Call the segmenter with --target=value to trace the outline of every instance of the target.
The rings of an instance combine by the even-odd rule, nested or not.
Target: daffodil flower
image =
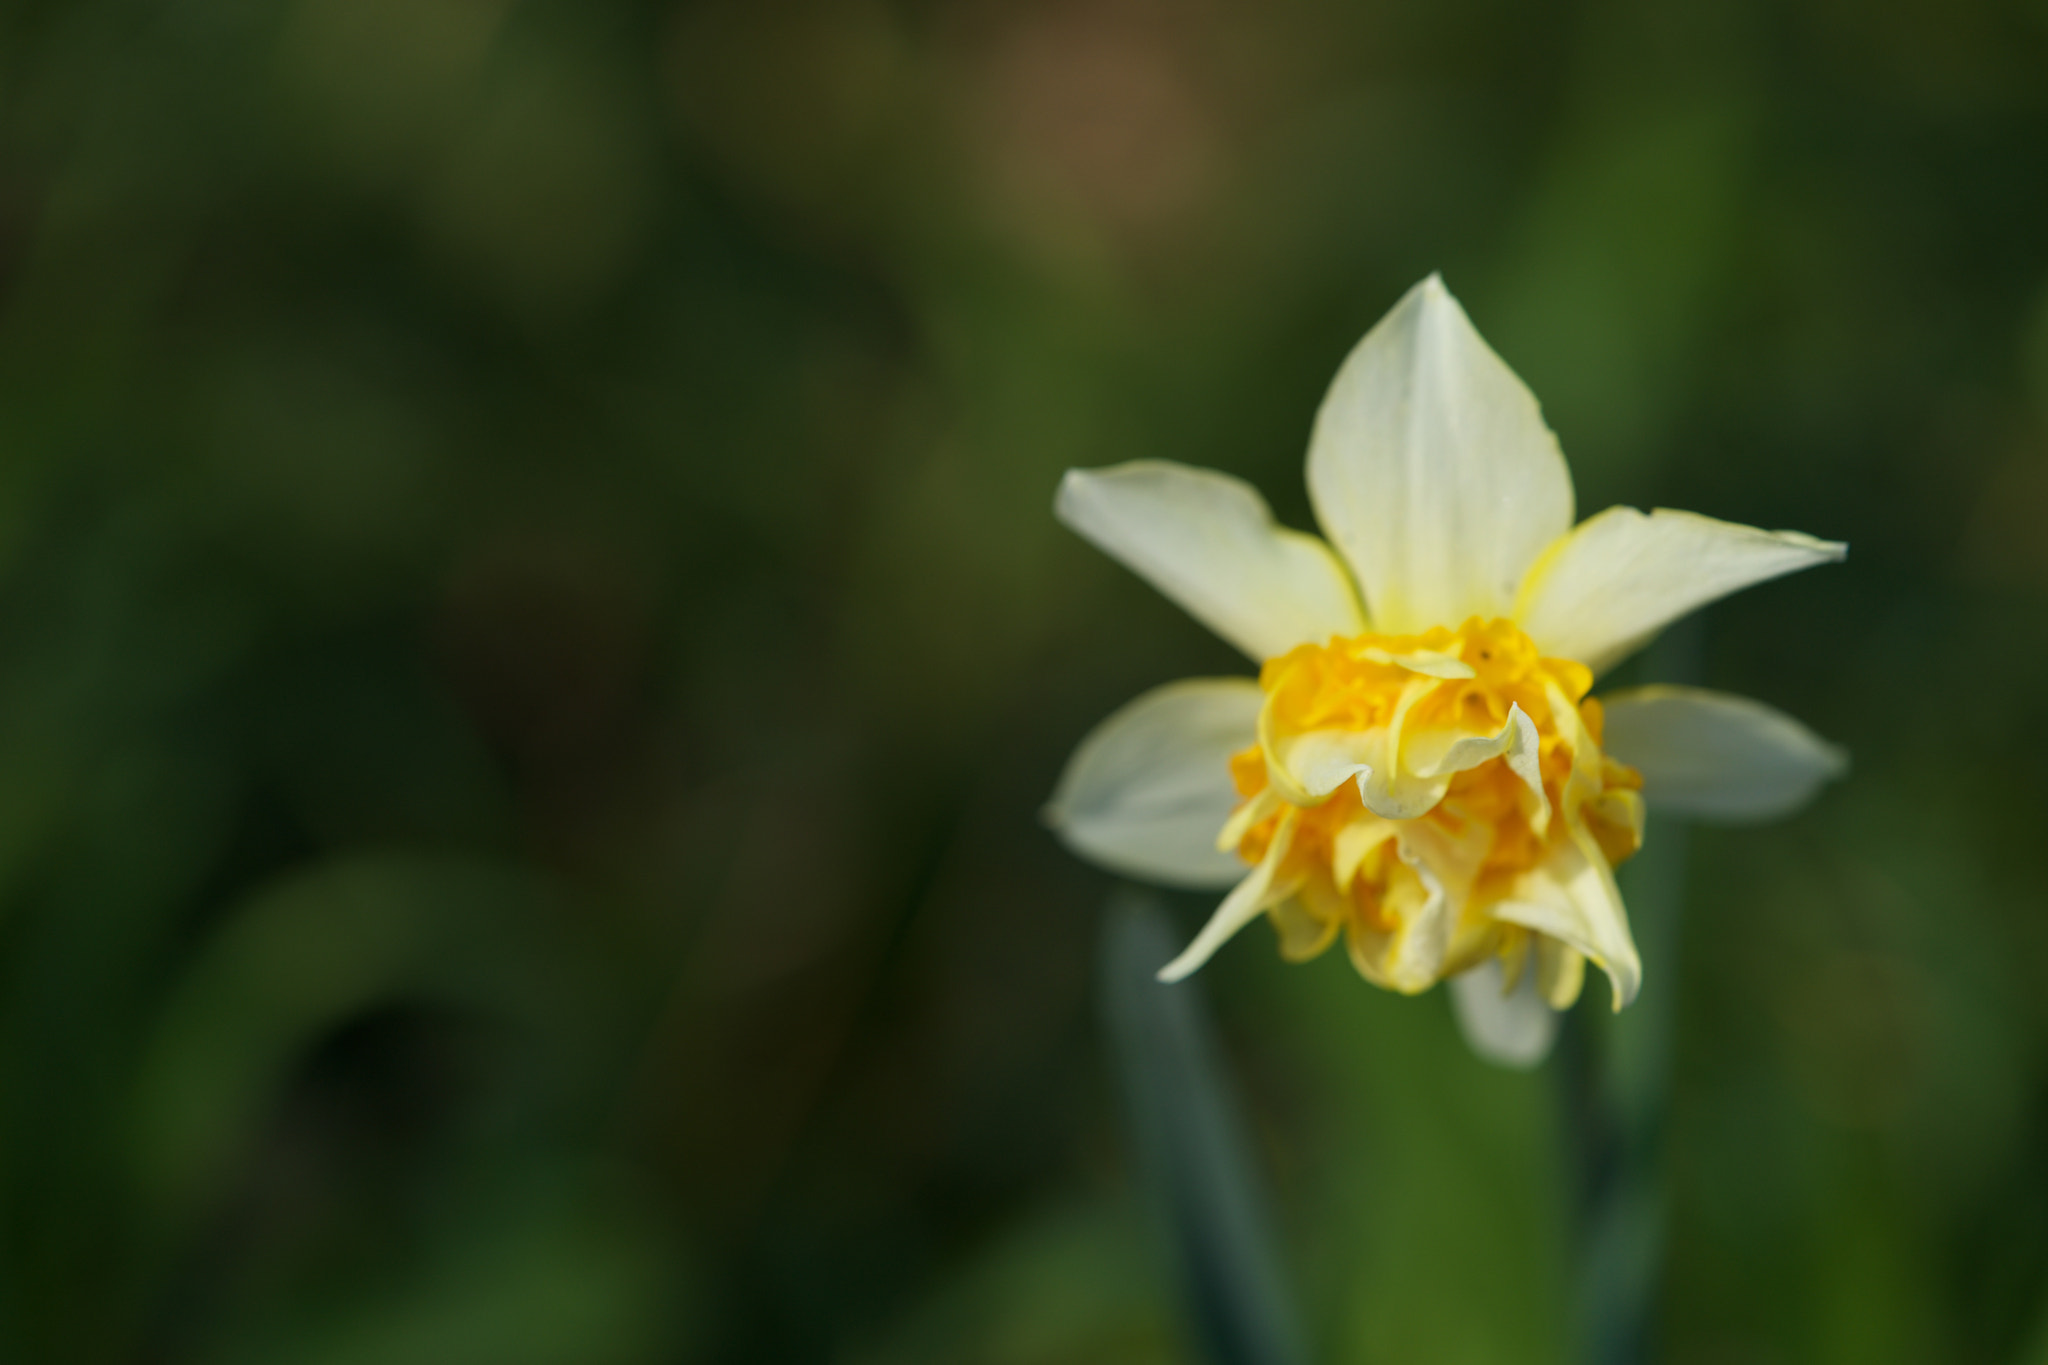
[[[1528,1066],[1547,1053],[1560,1011],[1579,996],[1588,961],[1607,975],[1617,1010],[1636,996],[1642,969],[1611,869],[1640,847],[1645,807],[1741,820],[1789,813],[1845,768],[1841,753],[1790,718],[1755,701],[1693,688],[1649,687],[1591,698],[1593,680],[1691,610],[1749,585],[1844,556],[1842,544],[1674,511],[1613,507],[1574,526],[1574,495],[1565,461],[1530,392],[1481,338],[1438,278],[1413,288],[1344,361],[1317,415],[1307,458],[1308,491],[1327,540],[1280,527],[1255,489],[1228,475],[1155,460],[1065,474],[1056,502],[1058,516],[1259,663],[1259,677],[1180,680],[1144,694],[1105,720],[1074,752],[1047,812],[1068,846],[1110,869],[1172,885],[1230,888],[1212,918],[1160,979],[1181,980],[1260,914],[1272,920],[1284,958],[1305,961],[1343,937],[1356,970],[1373,984],[1412,995],[1449,979],[1458,1018],[1482,1056]]]

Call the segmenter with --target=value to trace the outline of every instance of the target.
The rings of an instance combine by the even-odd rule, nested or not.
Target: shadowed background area
[[[1111,708],[1156,682],[1247,665],[1050,516],[1061,470],[1151,456],[1232,470],[1308,526],[1300,464],[1315,403],[1346,350],[1410,284],[1436,269],[1546,405],[1589,511],[1623,500],[1849,540],[1851,559],[1715,606],[1678,644],[1693,677],[1780,705],[1854,753],[1854,775],[1789,824],[1692,835],[1682,920],[1645,979],[1676,1011],[1656,1354],[1681,1365],[2048,1361],[2048,794],[2029,746],[2048,685],[2048,11],[2040,0],[1341,3],[415,0],[15,0],[0,10],[0,1356],[85,1365],[610,1365],[694,1361],[1027,1365],[1193,1359],[1169,1266],[1137,1188],[1092,986],[1108,879],[1061,851],[1036,820],[1067,752]],[[1457,1037],[1444,1000],[1376,993],[1341,958],[1285,967],[1257,926],[1204,972],[1315,1360],[1430,1365],[1567,1359],[1573,1235],[1558,1078],[1490,1070]]]

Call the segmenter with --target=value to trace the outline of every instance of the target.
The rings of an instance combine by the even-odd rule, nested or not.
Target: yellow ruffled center
[[[1641,840],[1640,775],[1601,753],[1602,714],[1585,665],[1544,656],[1512,621],[1474,618],[1460,627],[1404,636],[1369,634],[1298,647],[1262,667],[1261,743],[1234,755],[1230,768],[1243,803],[1222,835],[1248,863],[1263,864],[1281,839],[1267,903],[1287,958],[1301,961],[1323,952],[1343,929],[1359,971],[1378,984],[1413,993],[1498,953],[1513,980],[1538,947],[1544,993],[1560,1005],[1576,995],[1584,964],[1577,954],[1490,913],[1575,836],[1589,836],[1611,866],[1634,854]],[[1318,796],[1290,745],[1307,735],[1325,750],[1350,744],[1359,772]],[[1434,948],[1419,953],[1407,936],[1426,915],[1449,916]],[[1464,767],[1490,741],[1507,748]]]

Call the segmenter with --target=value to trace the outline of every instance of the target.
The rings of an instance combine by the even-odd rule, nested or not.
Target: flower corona
[[[1242,800],[1217,838],[1255,868],[1275,855],[1269,906],[1285,957],[1299,962],[1319,955],[1343,934],[1352,962],[1369,982],[1408,994],[1428,989],[1439,977],[1409,950],[1409,936],[1438,933],[1449,937],[1441,971],[1455,972],[1499,955],[1512,986],[1524,971],[1537,972],[1539,993],[1555,1008],[1571,1004],[1583,980],[1583,958],[1490,913],[1565,840],[1591,836],[1611,866],[1631,856],[1642,843],[1641,775],[1599,751],[1602,706],[1590,697],[1591,672],[1568,660],[1546,659],[1512,622],[1469,620],[1455,632],[1440,628],[1413,637],[1366,635],[1297,647],[1261,670],[1261,741],[1231,756],[1231,777]],[[1267,744],[1337,726],[1357,734],[1385,733],[1385,744],[1451,749],[1461,736],[1498,734],[1517,710],[1528,718],[1537,742],[1525,760],[1502,751],[1445,776],[1440,797],[1414,819],[1410,840],[1429,844],[1437,857],[1412,864],[1400,856],[1401,825],[1369,807],[1359,784],[1349,782],[1319,797],[1298,787],[1284,759]],[[1433,913],[1433,899],[1444,901],[1443,923]]]

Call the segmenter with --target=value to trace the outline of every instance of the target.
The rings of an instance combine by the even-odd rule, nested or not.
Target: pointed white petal
[[[1116,711],[1092,731],[1075,750],[1045,811],[1045,820],[1071,849],[1113,870],[1173,885],[1201,888],[1229,886],[1245,874],[1244,862],[1233,853],[1215,848],[1216,836],[1240,800],[1228,769],[1231,755],[1255,743],[1257,715],[1264,695],[1250,679],[1191,679],[1153,689]]]
[[[1278,526],[1262,497],[1249,485],[1229,475],[1162,461],[1138,461],[1099,470],[1069,470],[1060,483],[1054,510],[1064,523],[1142,576],[1197,619],[1256,660],[1277,656],[1298,645],[1363,633],[1366,624],[1349,578],[1330,548],[1318,538]]]
[[[1703,605],[1751,585],[1798,570],[1844,558],[1847,546],[1794,532],[1760,530],[1685,512],[1658,508],[1647,516],[1634,508],[1616,506],[1586,520],[1543,556],[1521,587],[1514,615],[1545,655],[1580,661],[1598,673],[1622,660],[1669,623]]]
[[[1558,1030],[1559,1016],[1540,995],[1535,971],[1524,971],[1512,991],[1506,990],[1499,958],[1490,958],[1480,965],[1451,979],[1449,984],[1455,1015],[1469,1044],[1480,1057],[1506,1067],[1524,1070],[1535,1066],[1549,1054]]]
[[[1695,688],[1655,686],[1619,692],[1603,698],[1606,716],[1604,746],[1609,754],[1643,773],[1645,800],[1657,811],[1736,821],[1770,819],[1790,813],[1807,803],[1824,783],[1847,772],[1847,755],[1780,711],[1747,698]]]
[[[1234,887],[1186,949],[1157,973],[1157,980],[1168,983],[1180,981],[1204,965],[1223,944],[1272,905],[1284,899],[1288,892],[1275,886],[1275,877],[1291,843],[1294,826],[1292,818],[1283,818],[1262,862]]]
[[[1468,615],[1505,616],[1518,582],[1537,555],[1572,525],[1573,495],[1565,461],[1530,392],[1481,338],[1437,276],[1413,288],[1368,334],[1342,365],[1317,415],[1306,473],[1318,520],[1355,572],[1376,630],[1399,634],[1461,623]]]
[[[1543,865],[1519,878],[1511,896],[1492,907],[1496,918],[1544,933],[1585,956],[1610,976],[1616,1010],[1632,1001],[1641,983],[1641,965],[1612,872],[1594,840],[1581,828],[1575,828],[1570,838],[1561,842]]]

